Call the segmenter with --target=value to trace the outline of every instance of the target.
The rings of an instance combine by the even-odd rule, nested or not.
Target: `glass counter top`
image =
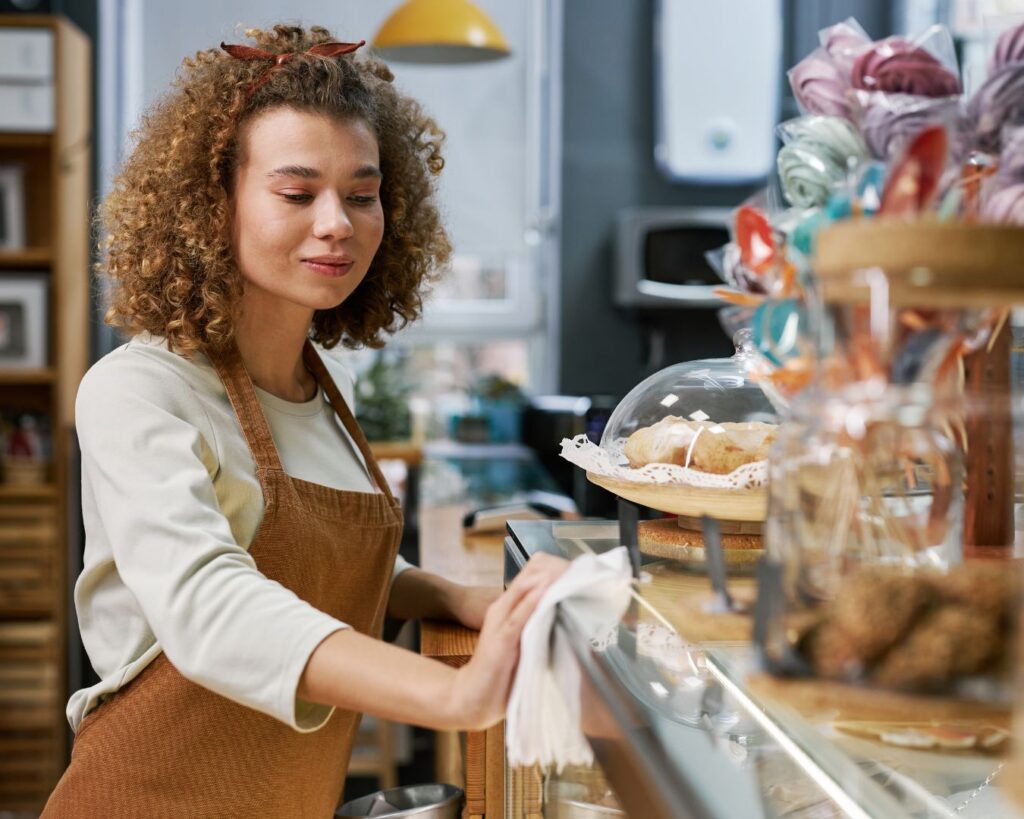
[[[1024,813],[1002,793],[1004,762],[998,753],[915,750],[865,738],[837,729],[837,715],[848,730],[852,720],[878,719],[873,693],[840,684],[806,680],[779,680],[760,673],[750,641],[751,619],[746,613],[720,612],[706,575],[691,572],[680,562],[643,555],[635,596],[616,633],[596,647],[582,631],[570,604],[560,607],[558,624],[567,632],[581,670],[582,729],[623,808],[635,819],[682,817],[741,819],[761,817],[984,817],[988,819],[1023,819]],[[600,553],[619,546],[617,522],[510,521],[506,549],[506,580],[533,554],[542,551],[570,558],[589,552]],[[884,694],[886,719],[922,720],[931,718],[1008,726],[1006,713],[943,701]],[[730,592],[740,603],[754,599],[753,578],[730,578]]]

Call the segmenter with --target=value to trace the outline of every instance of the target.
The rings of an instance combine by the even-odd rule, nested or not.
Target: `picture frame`
[[[48,291],[48,280],[41,275],[17,274],[0,278],[0,369],[34,369],[47,367],[48,357],[47,342],[48,334],[47,307]]]
[[[0,166],[0,251],[14,251],[23,249],[26,245],[25,224],[25,207],[24,168],[19,165],[7,164]]]

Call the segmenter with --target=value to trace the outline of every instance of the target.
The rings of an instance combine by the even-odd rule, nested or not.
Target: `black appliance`
[[[521,442],[535,451],[540,462],[565,494],[572,498],[583,516],[613,518],[616,514],[616,498],[605,490],[590,483],[583,471],[559,456],[561,440],[584,434],[594,443],[599,443],[606,424],[619,399],[615,396],[568,396],[555,395],[531,397],[523,411]]]

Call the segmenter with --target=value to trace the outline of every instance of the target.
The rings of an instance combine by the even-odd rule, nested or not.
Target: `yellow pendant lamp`
[[[371,45],[385,59],[397,61],[423,63],[466,63],[496,60],[510,55],[510,49],[501,31],[485,13],[468,0],[407,0],[384,22]]]

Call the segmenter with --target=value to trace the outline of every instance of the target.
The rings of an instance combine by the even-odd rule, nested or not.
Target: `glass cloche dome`
[[[758,355],[747,348],[742,330],[737,336],[739,352],[731,358],[699,360],[673,365],[640,382],[616,407],[606,426],[599,446],[582,435],[562,441],[561,456],[587,472],[587,479],[624,499],[668,513],[692,518],[706,515],[730,521],[764,521],[767,501],[768,452],[778,432],[778,417],[770,398],[771,384],[757,380]]]
[[[757,382],[750,379],[747,354],[741,351],[731,358],[698,360],[673,365],[649,377],[635,387],[618,405],[607,423],[601,442],[612,464],[638,470],[652,464],[668,464],[713,475],[726,475],[748,464],[764,460],[777,428],[777,415],[765,392]]]

